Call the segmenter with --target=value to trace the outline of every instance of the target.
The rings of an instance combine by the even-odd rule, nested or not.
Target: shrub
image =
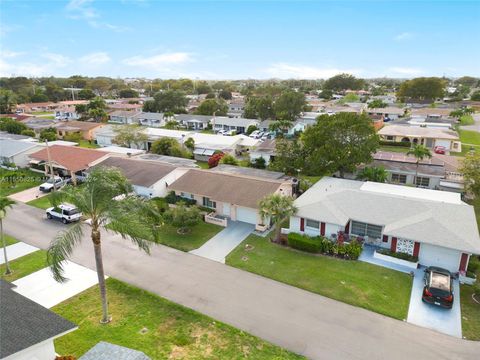
[[[318,237],[313,238],[305,235],[294,233],[290,233],[288,236],[288,243],[292,248],[312,253],[317,253],[320,251],[321,243],[321,239]]]
[[[473,273],[477,273],[480,268],[480,260],[476,257],[471,255],[467,271]]]
[[[21,135],[33,137],[35,137],[35,132],[33,130],[29,129],[25,130],[23,130],[21,131]]]
[[[393,257],[404,260],[412,262],[418,262],[418,257],[405,253],[399,252],[393,252],[387,249],[381,249],[376,251],[378,252],[378,253]]]
[[[183,197],[176,195],[174,191],[172,191],[165,197],[165,201],[169,204],[175,204],[180,201],[183,202],[187,205],[194,205],[196,204],[196,200],[194,199],[183,198]]]
[[[358,259],[362,251],[362,245],[356,240],[352,240],[350,243],[345,245],[345,254],[349,259],[356,260]]]
[[[378,142],[380,143],[378,144],[382,145],[391,146],[406,147],[410,148],[411,147],[411,143],[409,142],[402,142],[386,141],[382,140]]]
[[[238,161],[235,157],[230,154],[227,154],[223,156],[220,161],[221,164],[225,164],[237,166],[238,165]]]
[[[265,169],[266,167],[266,160],[262,157],[257,157],[259,158],[255,158],[250,164],[251,167],[254,168],[261,169]]]
[[[213,155],[208,159],[208,164],[209,168],[217,167],[219,162],[225,154],[223,153],[217,153]]]

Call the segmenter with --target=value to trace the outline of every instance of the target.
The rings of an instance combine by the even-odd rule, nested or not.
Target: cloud
[[[24,54],[24,52],[17,52],[4,49],[3,51],[2,49],[2,54],[1,54],[3,58],[12,58],[17,57]]]
[[[408,40],[412,38],[413,38],[413,34],[408,32],[402,32],[394,37],[394,40],[399,41],[403,41]]]
[[[276,63],[269,67],[266,71],[270,76],[277,78],[291,78],[310,79],[314,79],[329,78],[340,73],[360,74],[361,70],[357,69],[341,69],[329,67],[321,68],[302,65],[296,65],[284,63]]]
[[[423,73],[423,70],[418,68],[400,67],[393,67],[388,69],[391,73],[399,75],[412,75],[410,76],[418,75]]]
[[[66,6],[67,13],[69,18],[77,20],[82,20],[86,21],[89,26],[96,28],[102,28],[107,29],[118,32],[122,32],[126,31],[130,29],[129,27],[121,26],[112,24],[101,20],[101,16],[97,9],[93,5],[94,0],[71,0]]]
[[[40,56],[48,60],[49,60],[50,65],[52,65],[58,67],[64,67],[70,63],[71,62],[70,58],[67,57],[63,55],[54,53],[44,53],[40,55]]]
[[[131,66],[141,66],[146,67],[157,70],[163,70],[164,66],[172,65],[188,63],[193,61],[191,54],[184,52],[175,52],[169,53],[160,54],[148,57],[139,56],[135,56],[127,58],[122,61],[123,64]]]
[[[90,66],[96,66],[105,64],[111,61],[111,59],[109,55],[105,52],[94,52],[96,53],[91,53],[86,55],[79,58],[79,62],[82,64]]]
[[[0,76],[14,76],[12,75],[30,76],[34,77],[39,76],[52,75],[58,73],[58,69],[66,67],[67,65],[71,63],[71,59],[63,55],[54,53],[46,52],[39,54],[39,58],[46,59],[36,62],[31,62],[29,57],[25,57],[30,60],[17,59],[26,53],[13,52],[11,51],[0,51]],[[14,61],[9,61],[14,58]]]

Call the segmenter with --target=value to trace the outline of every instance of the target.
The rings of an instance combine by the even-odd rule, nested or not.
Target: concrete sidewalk
[[[18,243],[13,244],[6,247],[7,255],[8,260],[11,261],[29,254],[39,250],[39,248],[30,245],[22,242],[18,242]],[[0,254],[0,264],[4,264],[5,262],[4,254],[3,249],[1,249]]]
[[[11,195],[8,197],[16,201],[25,203],[45,196],[49,194],[48,193],[42,192],[40,191],[38,186],[34,187]]]

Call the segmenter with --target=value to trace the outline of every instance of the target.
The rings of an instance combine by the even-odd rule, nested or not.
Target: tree
[[[67,97],[66,91],[61,87],[53,83],[50,82],[45,85],[45,94],[51,102],[52,101],[57,102],[63,100],[65,100]]]
[[[430,77],[421,77],[405,81],[401,84],[399,89],[396,95],[404,102],[409,100],[418,101],[434,101],[435,99],[443,97],[444,93],[444,89],[446,85],[446,81],[442,78]]]
[[[115,136],[112,142],[118,145],[130,148],[134,145],[139,149],[144,148],[145,144],[148,140],[148,136],[140,125],[136,124],[125,124],[127,125],[115,126],[113,129]]]
[[[461,168],[460,171],[464,176],[465,185],[465,189],[476,198],[480,198],[480,152],[470,152],[466,154],[466,155]]]
[[[228,106],[223,99],[206,99],[200,104],[195,112],[195,114],[202,115],[212,115],[215,113],[216,116],[226,116],[228,111]]]
[[[306,129],[302,137],[303,141],[305,158],[305,170],[308,174],[315,175],[319,175],[338,172],[343,179],[345,172],[353,172],[359,164],[372,162],[372,153],[375,152],[379,145],[379,139],[369,117],[364,114],[359,114],[342,112],[331,116],[327,115],[322,115],[317,118],[317,123]]]
[[[384,183],[386,182],[388,177],[388,173],[385,169],[384,167],[364,167],[357,175],[357,179],[360,180],[364,180],[376,182]]]
[[[12,134],[21,134],[22,131],[28,130],[28,127],[23,123],[22,123],[10,118],[3,118],[1,119],[0,120],[0,129],[1,131],[5,131]]]
[[[382,100],[378,99],[374,99],[368,103],[368,108],[384,108],[388,106],[389,105]]]
[[[205,98],[206,99],[215,99],[216,97],[215,93],[211,92],[207,94]]]
[[[293,121],[285,119],[281,119],[279,120],[273,121],[273,122],[269,124],[269,130],[270,130],[277,133],[283,134],[287,132],[292,126],[293,125]]]
[[[295,207],[293,198],[278,194],[269,194],[262,199],[259,203],[259,213],[262,220],[265,223],[269,222],[275,226],[275,237],[273,241],[280,242],[281,230],[281,225],[284,220],[296,214],[297,208]]]
[[[208,159],[208,167],[211,168],[218,166],[218,165],[220,161],[225,155],[223,152],[219,152],[214,154]]]
[[[463,76],[454,81],[456,85],[468,86],[469,87],[474,87],[478,84],[479,80],[477,78],[469,76]]]
[[[51,243],[47,252],[47,260],[55,280],[62,283],[67,280],[63,275],[63,265],[70,257],[76,245],[82,241],[85,228],[89,227],[90,237],[93,244],[97,273],[103,313],[101,322],[106,323],[110,321],[108,310],[107,293],[101,245],[101,229],[108,230],[121,235],[123,239],[128,239],[149,254],[149,242],[144,239],[150,227],[135,210],[145,208],[140,199],[129,195],[133,190],[131,185],[118,169],[99,167],[92,170],[81,187],[66,187],[60,192],[55,192],[54,196],[57,202],[67,201],[76,207],[86,218],[90,219],[89,223],[81,221],[58,233]],[[121,196],[123,200],[112,200]]]
[[[47,128],[42,130],[41,130],[39,139],[41,140],[39,141],[53,141],[57,140],[57,132],[55,128]]]
[[[261,157],[257,157],[251,162],[250,163],[250,167],[256,168],[259,169],[265,169],[266,167],[266,162],[265,158]]]
[[[106,78],[97,78],[93,80],[92,80],[90,84],[90,86],[97,94],[102,95],[108,90],[109,90],[111,86],[109,82]]]
[[[275,102],[274,106],[275,116],[278,119],[284,120],[295,121],[298,116],[303,110],[306,104],[305,97],[306,96],[302,93],[289,90],[284,92],[283,92]]]
[[[108,119],[108,115],[105,110],[106,108],[106,103],[104,99],[100,97],[96,97],[91,100],[87,106],[87,114],[95,120],[95,122],[102,122],[107,120]]]
[[[232,93],[230,91],[226,90],[221,90],[219,94],[219,98],[221,98],[225,100],[231,100],[232,98]]]
[[[78,98],[84,100],[89,100],[94,98],[95,96],[94,92],[90,89],[81,89],[78,94]]]
[[[49,100],[48,96],[43,93],[39,91],[36,92],[38,93],[33,94],[30,99],[31,102],[33,103],[48,102]]]
[[[320,98],[324,99],[329,100],[331,99],[333,95],[333,91],[329,89],[323,89],[319,95],[319,99]]]
[[[304,151],[300,143],[297,139],[292,140],[280,139],[276,139],[275,143],[276,151],[276,155],[274,161],[270,165],[270,169],[282,172],[291,175],[297,174],[298,170],[302,169],[304,165]]]
[[[163,112],[186,113],[185,108],[188,104],[188,100],[185,95],[182,91],[172,90],[168,90],[163,92],[160,92],[154,95],[155,106],[156,112]]]
[[[256,125],[252,124],[253,125],[249,125],[246,132],[246,135],[250,135],[253,132],[259,129],[258,128]]]
[[[35,137],[35,132],[31,129],[25,129],[27,130],[22,130],[20,134],[25,136],[34,137]]]
[[[13,91],[5,89],[0,89],[0,113],[4,114],[8,114],[13,112],[13,110],[17,102],[15,93]]]
[[[184,146],[188,149],[193,153],[195,146],[195,142],[193,138],[191,136],[184,141]]]
[[[176,231],[181,235],[187,234],[190,230],[190,226],[191,227],[199,223],[201,219],[201,213],[198,207],[194,205],[188,207],[182,202],[178,202],[175,207],[173,207],[164,212],[164,221],[179,229]]]
[[[323,89],[326,90],[337,91],[354,90],[358,90],[362,89],[365,84],[365,81],[361,79],[357,79],[354,75],[344,73],[342,74],[336,75],[328,79],[324,84]]]
[[[244,110],[244,117],[252,119],[258,119],[262,120],[273,119],[275,115],[274,110],[273,100],[271,96],[265,96],[263,97],[250,97],[247,101]]]
[[[470,98],[473,101],[480,101],[480,90],[476,90],[478,91],[473,92]]]
[[[146,100],[143,105],[143,109],[141,109],[145,112],[159,112],[157,111],[156,102],[153,100]]]
[[[226,154],[225,157],[224,155],[220,161],[221,164],[233,165],[236,166],[238,165],[238,161],[234,156],[230,154]]]
[[[178,157],[182,157],[189,158],[190,156],[181,146],[175,138],[164,137],[154,141],[151,148],[151,152],[155,154],[170,156]]]
[[[119,97],[122,98],[138,98],[139,96],[138,92],[136,90],[129,88],[127,89],[123,89],[119,91]]]
[[[5,269],[5,275],[9,275],[11,272],[9,265],[7,254],[6,246],[6,241],[4,236],[3,227],[3,219],[4,219],[6,215],[7,209],[12,207],[15,203],[16,202],[6,197],[0,197],[0,231],[1,241],[3,248],[4,257]]]
[[[407,155],[412,155],[415,157],[416,161],[415,184],[418,186],[417,182],[418,172],[419,163],[425,158],[431,158],[432,156],[430,150],[424,146],[416,144],[407,152]]]

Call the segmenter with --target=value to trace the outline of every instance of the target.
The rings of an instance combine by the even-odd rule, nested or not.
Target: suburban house
[[[185,174],[189,170],[186,168],[179,168],[167,163],[163,163],[156,161],[149,161],[136,158],[110,157],[97,163],[91,168],[102,167],[100,166],[118,168],[123,174],[132,184],[136,194],[147,198],[158,197],[165,197],[168,193],[167,186]]]
[[[395,120],[405,115],[405,110],[401,108],[393,107],[386,107],[384,108],[374,108],[366,109],[365,111],[369,116],[376,115],[380,115],[384,117],[384,120],[388,121],[391,120]]]
[[[18,140],[0,139],[0,165],[7,164],[14,164],[18,167],[27,167],[29,163],[29,155],[41,149],[43,144],[35,142]]]
[[[114,145],[112,146],[108,146],[97,148],[96,151],[100,151],[103,152],[117,155],[122,156],[126,156],[128,157],[140,155],[145,153],[145,150],[128,148],[129,147],[123,147]]]
[[[54,340],[77,329],[76,325],[58,315],[52,311],[38,304],[18,293],[14,290],[15,285],[0,279],[0,311],[1,335],[0,358],[4,360],[48,360],[55,359],[56,355]]]
[[[237,134],[241,134],[247,131],[249,126],[254,126],[258,127],[260,123],[260,120],[256,119],[235,118],[223,117],[216,117],[212,119],[212,127],[214,131],[225,130],[234,130]]]
[[[139,113],[135,111],[117,110],[118,111],[114,111],[109,114],[109,122],[121,124],[130,124],[134,122],[133,118]]]
[[[72,135],[79,134],[82,139],[90,141],[94,139],[94,134],[95,130],[105,126],[105,124],[101,123],[81,121],[77,121],[73,121],[63,122],[59,123],[56,127],[57,132],[57,136],[62,139],[66,136],[70,136]]]
[[[391,142],[404,142],[423,145],[431,149],[437,146],[443,146],[448,151],[457,152],[461,152],[461,142],[458,135],[455,131],[451,130],[403,125],[389,125],[384,127],[378,131],[381,140]]]
[[[181,177],[168,186],[169,190],[173,190],[178,195],[185,198],[196,200],[198,205],[212,209],[215,217],[219,216],[234,221],[240,221],[260,226],[264,226],[261,218],[258,212],[258,202],[264,197],[269,194],[276,193],[287,195],[292,195],[292,181],[283,179],[272,179],[248,176],[217,171],[213,171],[197,169],[190,169]]]
[[[132,117],[132,121],[144,126],[159,127],[164,126],[165,124],[164,114],[162,113],[145,112],[141,112],[139,113],[138,113]]]
[[[173,116],[177,122],[185,127],[185,128],[193,130],[200,130],[207,129],[213,117],[212,116],[202,115],[181,114],[177,114]]]
[[[228,104],[228,109],[227,116],[231,118],[241,118],[243,115],[244,110],[245,106],[245,101],[233,100]]]
[[[266,165],[270,164],[274,159],[276,154],[276,146],[275,139],[267,139],[259,144],[259,145],[250,150],[250,162],[254,162],[258,158],[263,158]]]
[[[76,120],[80,118],[80,116],[78,115],[74,106],[64,106],[66,107],[62,107],[55,110],[55,119],[60,120]]]
[[[107,104],[108,109],[112,110],[131,111],[137,111],[135,112],[141,111],[141,110],[143,106],[142,104],[132,104],[119,102],[117,103]]]
[[[328,177],[324,177],[294,201],[299,212],[290,218],[290,232],[303,233],[312,236],[320,235],[334,239],[343,234],[349,239],[349,236],[360,236],[368,244],[416,256],[420,264],[426,266],[439,266],[453,272],[462,272],[466,271],[471,254],[480,254],[480,238],[473,207],[463,202],[460,194],[456,193],[388,184],[358,181]]]
[[[202,161],[208,161],[208,158],[213,155],[217,150],[225,153],[229,153],[235,156],[242,153],[247,152],[253,147],[257,145],[260,141],[241,134],[240,135],[228,136],[198,133],[189,133],[187,138],[193,138],[195,145],[194,152],[194,159]]]
[[[90,149],[82,148],[71,146],[54,145],[45,148],[37,152],[30,154],[30,162],[31,166],[45,171],[45,174],[50,174],[50,164],[53,169],[53,172],[62,176],[71,177],[73,182],[75,183],[77,178],[84,176],[84,172],[92,166],[110,156],[110,154]]]
[[[451,112],[456,109],[450,108],[437,108],[426,107],[422,108],[414,108],[410,109],[410,114],[413,116],[418,116],[425,117],[427,121],[437,120],[450,118],[449,117]]]
[[[58,122],[54,120],[38,117],[30,117],[21,121],[24,124],[30,129],[34,131],[36,135],[39,135],[42,130],[50,128],[54,128],[57,126]]]

